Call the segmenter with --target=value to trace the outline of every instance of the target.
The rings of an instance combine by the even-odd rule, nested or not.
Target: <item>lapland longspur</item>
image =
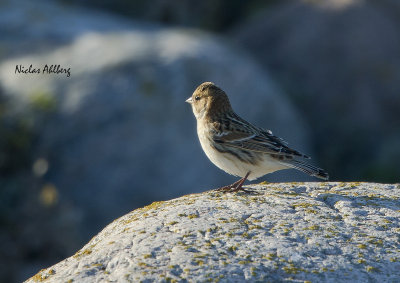
[[[309,157],[295,150],[288,147],[286,142],[280,138],[273,135],[271,131],[254,126],[245,120],[239,117],[233,110],[227,95],[224,91],[211,82],[205,82],[198,86],[191,97],[185,101],[190,103],[197,122],[197,132],[202,148],[209,159],[219,168],[230,174],[241,177],[241,179],[234,183],[219,189],[227,191],[236,191],[241,190],[243,184],[246,179],[253,180],[269,173],[284,169],[294,168],[310,175],[324,180],[328,180],[329,176],[324,170],[309,164],[300,159],[309,158]]]

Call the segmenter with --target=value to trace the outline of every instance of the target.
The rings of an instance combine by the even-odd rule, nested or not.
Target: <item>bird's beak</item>
[[[190,97],[184,102],[188,102],[186,103],[192,104],[193,100],[192,102],[192,97]]]

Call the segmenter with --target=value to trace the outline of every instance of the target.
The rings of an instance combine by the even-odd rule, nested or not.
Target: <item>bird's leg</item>
[[[240,191],[238,190],[243,190],[245,191],[244,187],[243,189],[242,186],[243,184],[246,180],[250,173],[250,171],[240,180],[238,181],[240,181],[237,185],[232,191],[233,192]]]
[[[218,191],[228,191],[233,188],[237,186],[242,180],[244,178],[242,178],[232,184],[222,187],[215,189]]]
[[[226,192],[230,191],[235,192],[233,191],[245,190],[242,187],[243,184],[246,180],[250,173],[250,171],[245,175],[246,176],[242,178],[230,185],[229,185],[216,189],[218,191],[222,191]]]

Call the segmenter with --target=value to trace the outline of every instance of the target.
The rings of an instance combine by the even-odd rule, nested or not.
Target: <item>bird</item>
[[[304,159],[311,159],[306,155],[289,147],[287,142],[273,134],[271,130],[267,130],[253,125],[236,114],[233,110],[227,94],[219,87],[211,82],[204,82],[197,87],[191,96],[185,101],[191,105],[195,117],[197,121],[197,133],[202,148],[206,155],[212,163],[222,170],[233,175],[241,178],[232,184],[216,189],[227,192],[246,191],[242,186],[246,180],[254,180],[267,174],[280,170],[293,168],[315,177],[326,180],[330,179],[328,173],[322,169],[305,162]]]

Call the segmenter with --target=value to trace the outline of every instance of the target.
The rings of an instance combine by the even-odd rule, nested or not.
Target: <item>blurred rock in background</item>
[[[229,41],[193,29],[165,28],[152,24],[126,20],[105,13],[84,10],[64,2],[27,1],[3,1],[0,13],[1,32],[0,45],[0,135],[1,237],[0,281],[11,282],[26,279],[42,268],[71,255],[109,222],[127,212],[156,200],[168,199],[192,192],[199,192],[226,184],[235,180],[211,164],[203,153],[197,140],[195,120],[189,106],[184,102],[202,81],[213,81],[227,91],[237,112],[255,123],[269,128],[303,152],[313,155],[308,127],[285,94],[270,78],[268,72],[259,67],[249,55],[233,46]],[[71,77],[64,74],[15,74],[16,64],[28,68],[32,64],[34,69],[57,63],[71,70]],[[311,180],[304,174],[289,171],[269,176],[267,180]]]
[[[400,106],[399,84],[400,20],[400,2],[395,0],[374,1],[370,0],[286,1],[264,1],[258,0],[240,1],[214,0],[198,1],[135,1],[117,0],[112,2],[88,0],[65,0],[70,5],[81,5],[102,10],[109,10],[129,18],[138,18],[170,25],[197,27],[225,34],[225,38],[230,38],[254,57],[282,87],[307,121],[312,131],[312,140],[313,146],[322,162],[321,166],[327,168],[333,177],[342,180],[357,180],[387,182],[396,182],[400,173],[400,115],[397,110]]]
[[[257,13],[260,9],[270,7],[274,4],[282,1],[280,0],[249,0],[245,1],[239,0],[206,0],[202,1],[192,0],[187,0],[183,1],[177,0],[156,0],[152,1],[138,0],[134,1],[128,0],[117,0],[113,1],[101,0],[63,0],[63,3],[88,7],[103,10],[111,11],[125,17],[161,23],[167,25],[176,25],[188,27],[194,27],[219,32],[227,31],[233,26]]]
[[[400,172],[400,1],[380,1],[333,0],[329,1],[288,1],[263,11],[255,18],[237,27],[231,35],[246,49],[253,54],[288,93],[312,130],[314,147],[322,161],[322,167],[326,167],[334,177],[340,180],[363,180],[385,182],[399,182]]]

